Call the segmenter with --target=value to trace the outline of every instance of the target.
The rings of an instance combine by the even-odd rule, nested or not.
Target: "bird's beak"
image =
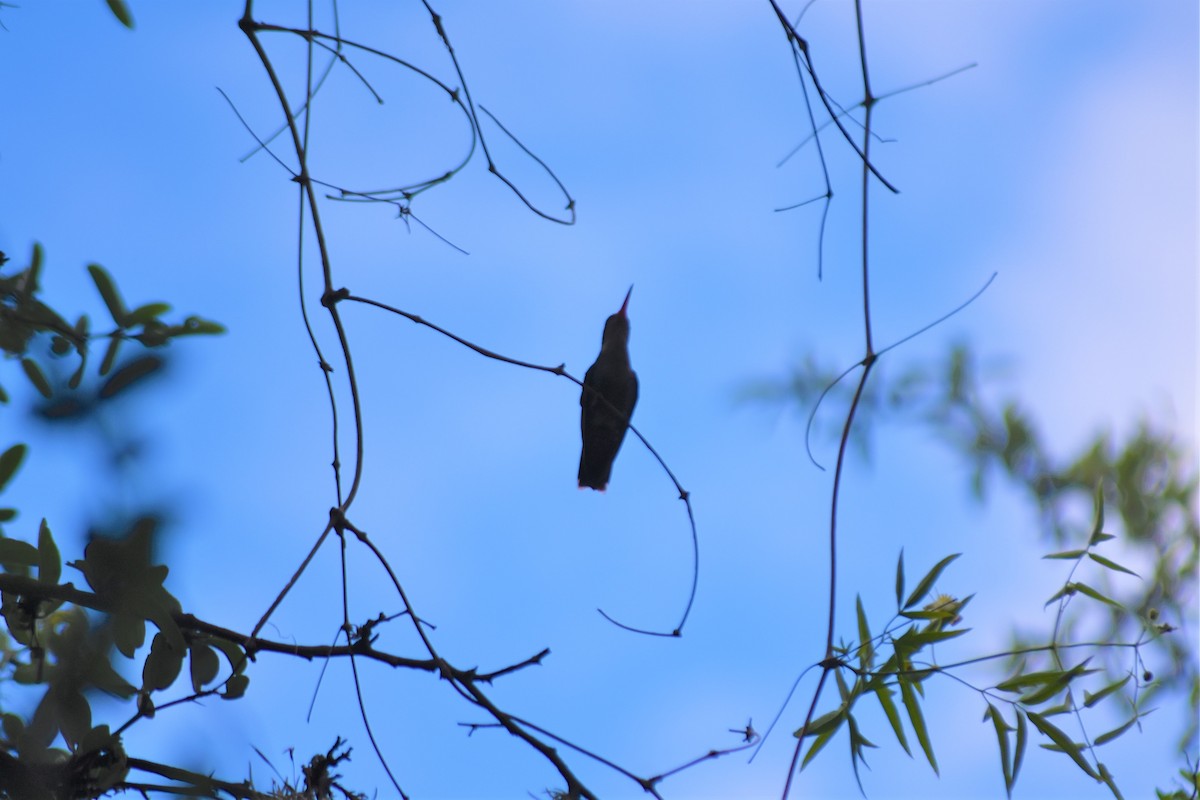
[[[632,290],[633,286],[632,284],[629,289],[622,305],[618,313],[622,316],[626,316],[626,310]]]

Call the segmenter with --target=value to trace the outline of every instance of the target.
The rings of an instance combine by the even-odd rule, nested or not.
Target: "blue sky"
[[[829,479],[804,456],[802,415],[736,404],[737,389],[813,351],[830,364],[849,365],[862,355],[854,168],[839,139],[825,138],[839,183],[817,282],[817,207],[773,213],[822,191],[811,149],[775,170],[807,128],[787,47],[766,3],[523,2],[440,8],[474,95],[555,170],[578,202],[579,224],[563,228],[532,216],[478,161],[416,202],[413,212],[468,257],[382,207],[325,203],[336,284],[423,316],[497,352],[582,373],[598,351],[601,327],[633,282],[631,355],[642,385],[635,421],[692,493],[701,543],[701,583],[692,617],[681,641],[632,637],[600,619],[597,606],[634,625],[672,627],[690,577],[687,520],[668,480],[636,441],[625,443],[606,495],[576,490],[578,390],[568,381],[487,361],[427,330],[366,307],[344,307],[363,396],[367,442],[363,487],[351,517],[383,547],[450,659],[493,669],[551,647],[549,661],[496,686],[499,703],[644,775],[668,769],[735,739],[726,729],[768,723],[798,672],[822,656]],[[902,194],[874,194],[872,242],[875,335],[886,344],[942,315],[999,273],[990,290],[964,313],[893,354],[899,362],[935,355],[960,338],[1011,366],[1000,394],[1017,394],[1063,451],[1101,430],[1128,432],[1142,414],[1195,444],[1197,337],[1197,10],[1194,3],[997,2],[867,3],[867,40],[877,93],[978,63],[970,72],[879,105],[877,163]],[[137,409],[141,427],[158,438],[150,468],[132,477],[128,496],[176,503],[170,587],[193,613],[231,627],[249,629],[307,551],[333,503],[328,402],[296,307],[296,187],[269,157],[238,161],[254,144],[215,88],[222,89],[260,134],[279,123],[263,70],[236,25],[239,3],[133,4],[138,30],[124,31],[97,1],[0,9],[6,124],[0,131],[0,248],[22,264],[35,239],[47,248],[46,292],[58,308],[104,317],[84,265],[105,264],[131,303],[163,299],[227,325],[226,337],[178,345],[175,375]],[[854,592],[861,591],[873,623],[887,616],[896,554],[903,545],[910,575],[952,551],[965,553],[938,588],[954,594],[972,593],[973,647],[1002,646],[1013,623],[1050,625],[1041,603],[1065,577],[1044,561],[1033,515],[1002,493],[985,508],[967,502],[961,464],[918,432],[887,429],[870,464],[854,463],[844,492],[840,619],[850,639]],[[127,736],[129,748],[243,777],[256,745],[287,774],[285,747],[311,755],[342,733],[356,746],[346,783],[389,796],[356,717],[346,664],[330,665],[310,724],[303,721],[320,666],[263,658],[244,702],[175,709]],[[366,668],[372,722],[406,790],[417,797],[519,797],[557,783],[540,759],[499,733],[464,734],[454,723],[482,720],[432,679]],[[387,101],[381,106],[343,70],[317,98],[314,170],[336,184],[372,189],[438,173],[462,153],[467,139],[444,96],[369,59],[355,59]],[[879,715],[863,714],[875,750],[863,782],[870,798],[999,796],[1003,790],[992,731],[974,693],[946,681],[926,701],[943,777],[902,753]],[[65,542],[104,507],[105,477],[75,443],[30,428],[33,455],[10,491],[31,533],[42,508]],[[737,757],[689,770],[663,785],[668,797],[777,797],[804,708],[795,703],[752,765]],[[420,4],[341,3],[343,33],[406,57],[457,85]],[[326,550],[273,621],[276,639],[330,642],[340,621],[335,551]],[[1127,797],[1146,796],[1172,772],[1175,723],[1163,710],[1105,755]],[[856,98],[853,18],[845,3],[813,5],[802,28],[830,91]],[[1018,797],[1105,796],[1057,755],[1031,751]],[[845,748],[835,744],[800,777],[803,797],[854,796]],[[376,566],[354,552],[352,603],[360,619],[397,608]],[[485,128],[510,175],[549,208],[560,203],[546,179]],[[579,773],[604,797],[641,797],[638,786],[578,758]],[[293,91],[302,86],[298,43],[268,38]],[[258,19],[302,22],[278,2],[259,6]],[[413,646],[399,627],[387,632],[397,651]],[[333,334],[323,318],[317,329],[328,352]],[[20,375],[2,378],[22,403]]]

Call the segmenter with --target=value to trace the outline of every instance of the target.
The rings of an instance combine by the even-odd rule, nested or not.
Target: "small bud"
[[[144,717],[149,719],[155,717],[155,705],[148,692],[142,692],[138,694],[137,706],[139,714]]]
[[[1157,620],[1159,616],[1159,612],[1157,608],[1152,607],[1148,611],[1147,615],[1149,620],[1153,622]]]
[[[1142,676],[1143,682],[1147,683],[1153,680],[1153,673],[1149,670],[1145,670]]]

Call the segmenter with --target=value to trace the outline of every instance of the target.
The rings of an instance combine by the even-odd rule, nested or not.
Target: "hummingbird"
[[[585,375],[580,401],[582,446],[578,475],[578,486],[603,491],[608,483],[613,462],[622,443],[638,396],[638,379],[630,364],[628,345],[630,328],[626,310],[632,290],[631,286],[619,311],[607,318],[604,328],[600,354]]]

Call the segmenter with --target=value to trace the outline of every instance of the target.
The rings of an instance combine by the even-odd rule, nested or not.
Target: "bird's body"
[[[620,311],[608,318],[605,324],[600,355],[585,374],[583,391],[580,398],[582,447],[578,476],[579,486],[603,491],[609,481],[612,465],[624,438],[638,395],[637,374],[631,369],[628,351],[629,324],[626,312],[629,296],[628,292]]]

